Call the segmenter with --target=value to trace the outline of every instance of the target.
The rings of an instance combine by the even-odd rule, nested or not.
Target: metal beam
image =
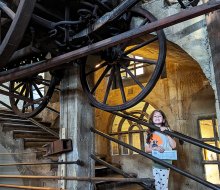
[[[114,37],[109,38],[101,41],[79,49],[61,55],[48,60],[39,62],[21,67],[16,68],[6,71],[0,73],[0,84],[5,82],[14,80],[28,76],[38,73],[48,71],[69,62],[89,55],[95,53],[99,51],[116,45],[139,37],[148,33],[165,28],[178,23],[182,22],[207,13],[211,12],[220,8],[220,1],[213,0],[205,4],[195,7],[184,10],[179,13],[173,15],[154,22],[148,24],[137,29],[135,29],[125,32]]]
[[[85,181],[91,181],[93,182],[98,181],[115,182],[142,182],[149,181],[149,178],[130,178],[112,177],[88,177],[80,176],[82,177],[70,176],[66,177],[60,176],[42,176],[24,175],[0,175],[0,180],[1,178],[10,179],[8,178],[13,179],[46,179],[63,180]]]

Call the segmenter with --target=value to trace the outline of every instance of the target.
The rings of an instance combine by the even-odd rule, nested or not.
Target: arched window
[[[110,135],[115,138],[120,140],[120,141],[124,142],[144,151],[145,140],[147,127],[139,124],[135,122],[128,120],[118,116],[115,116],[112,120],[111,126],[109,134]],[[141,102],[135,106],[127,110],[126,109],[126,114],[134,116],[139,119],[142,120],[149,120],[149,116],[153,110],[156,110],[153,106],[148,103],[144,101]],[[127,155],[136,154],[136,153],[122,146],[120,146],[116,143],[115,142],[111,142],[111,154],[114,155]]]

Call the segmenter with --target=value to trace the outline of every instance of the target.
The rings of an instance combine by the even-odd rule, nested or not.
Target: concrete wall
[[[15,161],[11,154],[7,154],[9,153],[0,143],[0,154],[1,152],[0,159],[0,164],[15,163]],[[19,175],[20,173],[17,168],[16,166],[12,166],[8,167],[5,166],[0,168],[0,175]],[[0,179],[0,184],[11,184],[20,185],[24,185],[22,179]],[[12,189],[10,188],[0,187],[0,189],[5,190]]]

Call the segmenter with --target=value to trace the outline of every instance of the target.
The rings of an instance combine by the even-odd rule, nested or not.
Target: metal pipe
[[[180,174],[185,176],[206,186],[210,188],[215,190],[219,190],[219,186],[213,184],[203,179],[193,175],[190,173],[182,170],[178,168],[173,165],[159,159],[151,155],[136,148],[126,143],[120,141],[100,131],[93,128],[91,128],[91,131],[114,142],[127,148],[131,150],[140,154],[141,155],[154,161],[165,167],[169,168],[175,171]]]
[[[61,188],[46,187],[41,187],[27,186],[23,186],[8,184],[0,184],[0,187],[9,188],[24,189],[37,190],[41,189],[39,190],[65,190]]]
[[[53,164],[57,165],[66,164],[73,164],[82,165],[82,161],[78,160],[76,161],[60,162],[46,162],[34,163],[28,162],[30,163],[26,162],[28,163],[12,163],[0,164],[0,167],[12,166],[16,166],[31,165],[42,165]]]
[[[122,117],[129,120],[133,121],[137,123],[148,127],[161,132],[162,133],[167,134],[171,136],[175,137],[182,140],[195,145],[200,147],[203,148],[207,149],[218,154],[220,154],[220,148],[216,147],[213,146],[203,142],[191,137],[185,135],[175,131],[170,131],[166,130],[162,132],[163,131],[160,131],[159,127],[153,125],[148,123],[145,121],[141,120],[138,118],[134,118],[134,116],[129,116],[122,113],[116,112],[109,112],[111,113],[118,116]]]
[[[37,176],[19,175],[0,175],[0,180],[1,178],[12,179],[44,179],[61,180],[68,180],[85,181],[91,181],[91,182],[95,181],[99,181],[116,182],[144,182],[148,180],[148,178],[121,178],[103,177],[79,177],[71,176],[67,177],[63,176]]]
[[[184,10],[179,13],[170,16],[157,21],[152,22],[137,29],[135,29],[125,32],[114,37],[109,38],[90,45],[70,52],[61,55],[47,60],[16,68],[1,72],[0,75],[0,83],[3,83],[9,81],[34,75],[34,74],[47,71],[53,69],[71,61],[87,56],[102,50],[106,48],[112,47],[116,45],[147,34],[176,24],[193,18],[212,11],[216,10],[220,8],[220,2],[210,1],[208,3],[191,8]]]

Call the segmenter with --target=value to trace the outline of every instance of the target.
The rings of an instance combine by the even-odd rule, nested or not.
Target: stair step
[[[150,177],[145,183],[146,186],[144,187],[137,183],[131,182],[113,182],[107,181],[109,182],[103,181],[99,181],[95,183],[96,185],[96,190],[124,190],[122,189],[131,190],[150,190],[154,189],[154,179],[150,179]],[[104,177],[113,178],[125,178],[122,175],[118,174],[111,174]]]
[[[3,131],[6,131],[19,130],[35,131],[40,131],[38,130],[44,131],[44,130],[37,126],[32,124],[31,126],[31,124],[27,125],[18,124],[6,123],[5,123],[1,126],[3,126]],[[49,128],[52,130],[56,132],[59,132],[59,129],[57,128]]]
[[[13,133],[13,137],[16,138],[40,138],[44,137],[45,139],[45,137],[49,139],[51,138],[52,139],[58,139],[58,138],[47,132],[38,131],[34,131],[18,130],[14,130]]]
[[[1,109],[0,112],[0,114],[7,114],[16,115],[12,110],[6,109]]]
[[[32,125],[30,124],[35,125],[30,121],[25,119],[19,118],[2,118],[0,115],[0,122],[3,123],[5,122],[15,124],[13,123],[27,125]],[[48,127],[52,126],[51,125],[51,123],[47,122],[42,122],[38,121],[39,123]]]
[[[7,132],[17,130],[32,131],[42,131],[43,133],[43,129],[42,129],[38,127],[31,127],[31,128],[26,126],[22,127],[23,126],[18,127],[10,126],[6,125],[5,127],[3,124],[3,129],[2,130],[3,132]]]
[[[56,140],[57,139],[53,139],[41,138],[24,138],[24,140],[23,138],[24,142],[52,142]]]
[[[25,120],[26,119],[22,118],[14,113],[13,111],[7,110],[8,111],[4,110],[0,110],[0,118],[10,118],[19,119],[23,120],[21,119]],[[35,118],[34,119],[40,122],[41,120],[42,122],[42,118],[37,117]]]
[[[96,190],[125,190],[123,189],[130,190],[146,190],[145,188],[137,184],[131,183],[125,183],[120,182],[116,183],[112,183],[104,184],[100,185],[96,184]],[[154,188],[149,188],[152,189]]]
[[[27,148],[33,148],[42,147],[46,144],[51,143],[49,142],[24,142],[24,146],[25,150]]]

